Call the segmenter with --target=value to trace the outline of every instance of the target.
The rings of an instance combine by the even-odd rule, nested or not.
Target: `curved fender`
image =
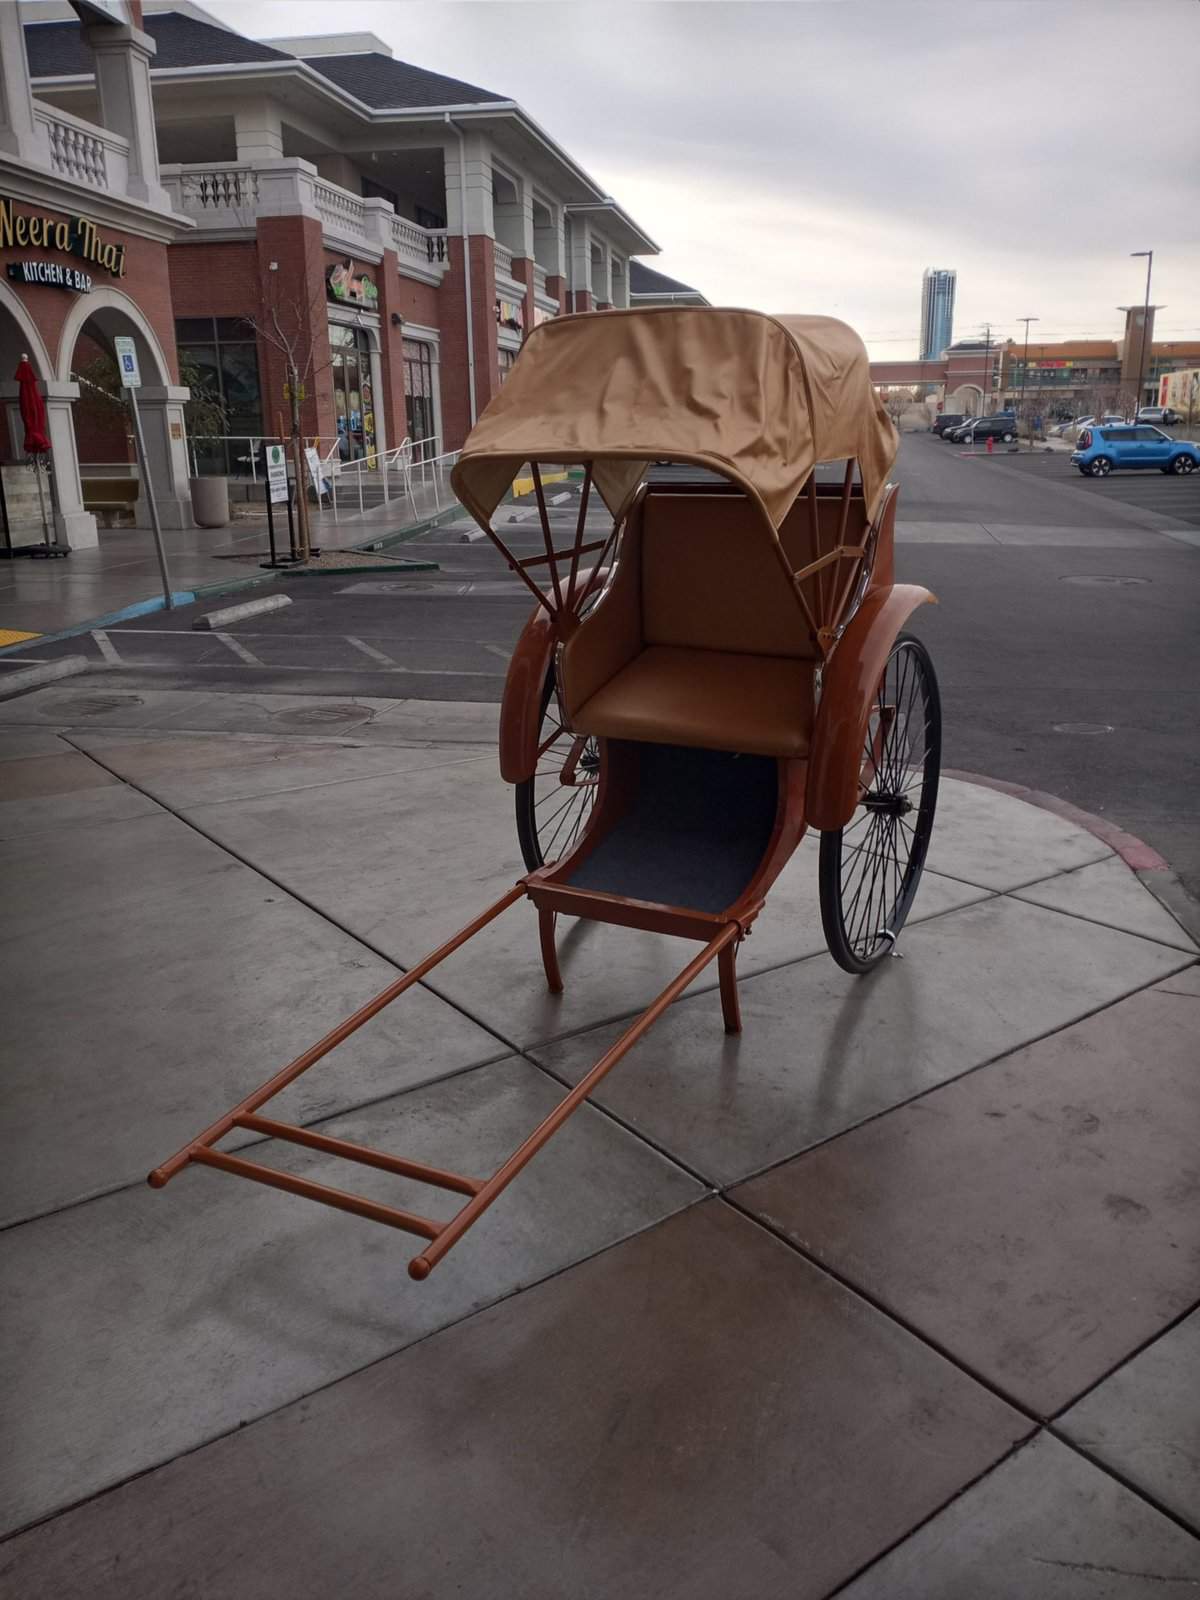
[[[858,803],[859,781],[870,708],[893,643],[911,613],[923,603],[937,603],[931,592],[921,586],[902,584],[869,592],[837,646],[825,670],[821,697],[814,725],[807,786],[806,807],[808,825],[822,831],[832,831],[847,825]]]
[[[506,678],[499,723],[499,759],[501,776],[507,783],[520,783],[533,775],[536,763],[543,688],[556,642],[556,633],[551,617],[539,606],[534,611],[521,633],[512,654]]]

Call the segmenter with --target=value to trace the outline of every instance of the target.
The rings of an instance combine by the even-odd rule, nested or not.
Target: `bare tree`
[[[307,303],[302,296],[286,296],[277,292],[277,278],[269,274],[258,313],[245,319],[256,335],[281,356],[285,374],[285,396],[288,402],[290,445],[295,485],[299,555],[306,561],[312,552],[301,415],[301,409],[310,381],[332,365],[331,358],[318,359],[315,336],[326,320],[325,285],[323,279]]]

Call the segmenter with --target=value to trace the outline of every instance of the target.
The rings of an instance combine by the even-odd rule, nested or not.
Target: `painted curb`
[[[219,609],[193,619],[192,630],[212,630],[234,622],[274,611],[292,605],[291,596],[277,593]]]
[[[0,674],[0,699],[5,699],[45,685],[54,681],[88,671],[91,664],[82,656],[70,656],[47,662],[41,662]]]
[[[1193,941],[1200,944],[1200,903],[1183,884],[1165,859],[1149,844],[1110,821],[1049,793],[1018,784],[956,769],[945,768],[942,775],[949,779],[965,782],[1006,794],[1051,813],[1091,833],[1111,848]]]

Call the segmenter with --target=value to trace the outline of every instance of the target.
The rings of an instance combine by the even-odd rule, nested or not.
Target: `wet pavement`
[[[898,958],[863,980],[839,972],[822,948],[813,842],[799,849],[739,961],[745,1033],[729,1039],[707,973],[424,1284],[406,1276],[413,1243],[387,1228],[193,1167],[157,1193],[143,1173],[500,893],[521,871],[509,791],[496,774],[494,700],[363,695],[147,687],[99,670],[0,704],[0,866],[5,886],[6,1120],[0,1256],[10,1293],[0,1314],[6,1449],[0,1476],[0,1590],[32,1598],[468,1596],[907,1597],[1156,1597],[1200,1587],[1197,1172],[1196,950],[1184,929],[1102,836],[1024,800],[972,782],[946,780],[924,881]],[[531,911],[519,905],[285,1093],[281,1116],[457,1170],[489,1172],[690,956],[694,947],[616,928],[559,926],[566,993],[546,994]],[[405,1179],[357,1168],[352,1183],[364,1195],[446,1214]],[[325,1155],[257,1146],[254,1157],[344,1184]]]

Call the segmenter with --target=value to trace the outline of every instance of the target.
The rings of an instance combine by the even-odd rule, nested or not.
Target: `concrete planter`
[[[228,480],[220,476],[190,477],[189,483],[193,516],[198,526],[205,528],[221,528],[229,524],[230,518]]]

